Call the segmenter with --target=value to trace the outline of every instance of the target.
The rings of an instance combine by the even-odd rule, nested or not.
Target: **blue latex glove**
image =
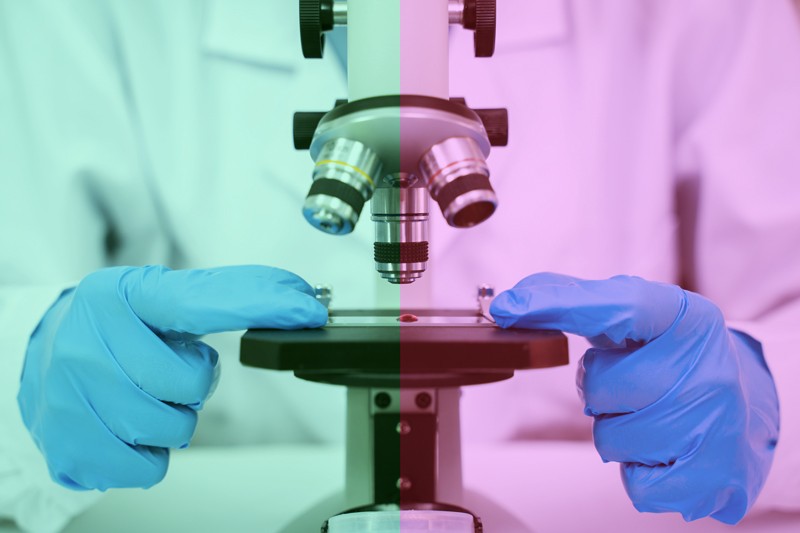
[[[627,493],[638,511],[655,512],[678,511],[687,521],[709,516],[730,524],[738,522],[751,507],[764,484],[771,465],[778,436],[779,414],[776,390],[758,342],[744,334],[727,329],[721,311],[707,299],[676,286],[645,281],[641,278],[622,276],[600,281],[589,281],[548,273],[530,276],[496,298],[490,309],[500,327],[557,329],[587,337],[595,347],[584,353],[578,375],[578,386],[585,404],[585,413],[594,417],[594,442],[602,460],[620,462],[622,478]]]
[[[53,480],[72,489],[105,489],[112,487],[149,487],[159,482],[166,473],[170,448],[186,447],[193,435],[199,411],[214,384],[219,355],[212,348],[196,339],[201,334],[258,327],[290,329],[322,326],[327,320],[327,309],[313,298],[313,290],[304,280],[286,271],[262,266],[244,266],[201,270],[172,271],[163,267],[109,268],[88,275],[76,288],[64,292],[43,318],[29,342],[18,400],[23,419],[46,459]]]

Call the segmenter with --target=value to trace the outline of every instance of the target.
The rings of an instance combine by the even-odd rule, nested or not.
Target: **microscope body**
[[[459,24],[475,32],[475,56],[490,57],[494,51],[496,0],[300,0],[301,38],[305,57],[323,57],[324,33],[337,25],[347,25],[348,96],[328,111],[299,112],[294,115],[294,147],[308,150],[314,163],[310,190],[302,206],[303,217],[313,226],[335,236],[352,232],[366,203],[371,201],[371,217],[375,226],[374,261],[379,275],[391,284],[408,285],[423,276],[428,264],[430,200],[436,202],[449,226],[466,229],[487,220],[499,205],[486,160],[492,147],[507,145],[509,119],[505,109],[470,109],[463,98],[451,98],[449,91],[449,25]],[[241,340],[242,364],[275,370],[292,370],[298,378],[347,386],[346,506],[322,525],[323,533],[358,531],[398,531],[404,528],[471,533],[484,531],[478,516],[463,508],[459,403],[461,386],[509,379],[518,370],[562,365],[568,362],[566,338],[559,332],[502,330],[494,325],[484,297],[479,308],[464,311],[391,309],[358,311],[331,310],[329,324],[322,329],[297,331],[251,330]]]

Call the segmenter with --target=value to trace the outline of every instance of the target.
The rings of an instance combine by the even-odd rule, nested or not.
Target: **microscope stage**
[[[319,329],[292,330],[250,330],[242,337],[240,359],[244,365],[275,370],[291,370],[299,377],[308,380],[354,386],[448,387],[491,382],[510,378],[516,370],[532,369],[566,365],[568,361],[567,339],[560,331],[501,329],[473,311],[410,310],[399,313],[395,310],[366,311],[331,311],[329,324]]]

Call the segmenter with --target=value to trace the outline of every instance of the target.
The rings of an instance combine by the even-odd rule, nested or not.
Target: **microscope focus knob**
[[[491,57],[495,51],[496,29],[496,0],[464,0],[463,23],[463,27],[467,29],[474,30],[474,45],[476,57]]]
[[[474,109],[473,111],[478,115],[482,122],[491,146],[508,146],[509,126],[508,111],[504,108],[497,108],[495,109]]]
[[[301,42],[303,54],[305,58],[323,58],[324,42],[325,44],[324,32],[334,28],[333,0],[300,0],[299,7]]]
[[[324,112],[296,112],[293,117],[293,129],[294,147],[298,150],[306,150],[310,148],[314,135],[319,123],[326,113]]]

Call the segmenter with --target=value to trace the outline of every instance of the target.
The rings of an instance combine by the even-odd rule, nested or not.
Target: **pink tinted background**
[[[800,41],[796,16],[790,1],[719,0],[691,3],[621,0],[613,2],[553,0],[501,0],[498,4],[498,42],[493,59],[473,59],[471,33],[457,28],[450,32],[450,96],[463,96],[472,107],[508,107],[511,122],[509,147],[494,149],[488,160],[500,204],[492,219],[467,231],[446,226],[434,202],[431,206],[431,258],[424,280],[401,288],[401,306],[474,307],[476,284],[489,281],[501,291],[536,271],[554,271],[592,279],[627,274],[681,285],[709,297],[723,310],[730,324],[760,339],[779,389],[783,411],[782,442],[762,502],[784,509],[800,509],[800,415],[800,398],[792,378],[800,373],[796,347],[800,341],[800,145]],[[575,367],[586,343],[572,338],[570,367],[521,373],[501,384],[464,388],[463,429],[467,444],[512,439],[589,440],[591,419],[583,416],[574,385]],[[564,463],[564,474],[580,479],[581,471]],[[414,31],[401,27],[402,38],[413,38]]]

